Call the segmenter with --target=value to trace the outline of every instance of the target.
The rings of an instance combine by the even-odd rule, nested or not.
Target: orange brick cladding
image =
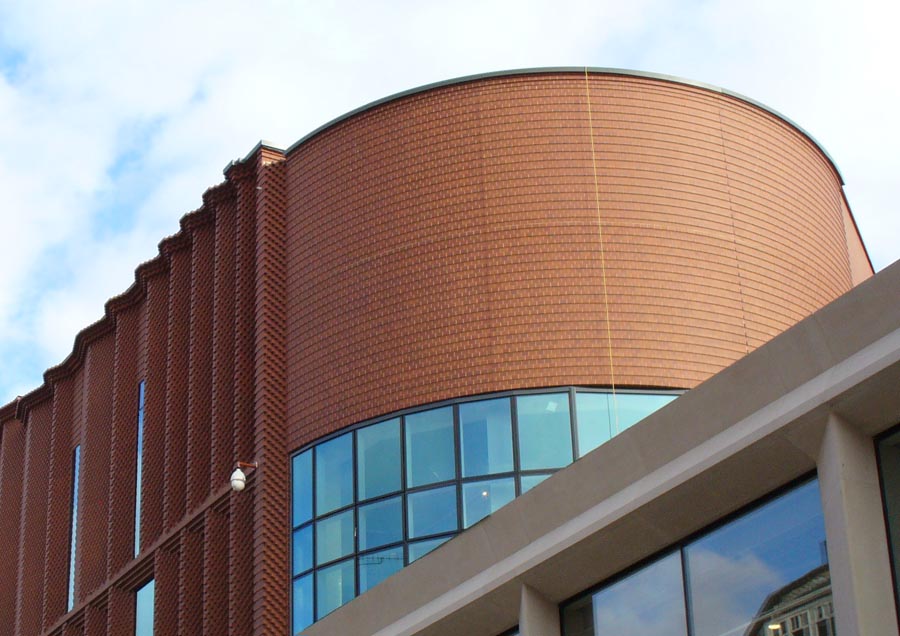
[[[70,357],[45,373],[45,384],[0,410],[0,545],[9,571],[0,582],[0,623],[19,636],[42,634],[125,635],[133,630],[133,590],[155,577],[158,633],[288,634],[289,456],[294,449],[353,423],[435,400],[500,390],[566,385],[691,388],[872,274],[833,164],[805,134],[768,111],[721,91],[633,75],[553,71],[499,75],[433,87],[380,103],[335,122],[285,152],[264,145],[227,170],[225,182],[205,192],[202,208],[183,217],[179,233],[163,241],[157,258],[138,267],[134,286],[107,303],[104,318],[79,334]],[[66,614],[72,448],[83,446],[75,609]],[[135,454],[138,383],[146,381],[141,552],[133,558]],[[229,494],[226,479],[236,459],[261,462],[241,496]]]

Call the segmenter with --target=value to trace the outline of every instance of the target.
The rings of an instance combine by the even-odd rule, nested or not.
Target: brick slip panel
[[[602,226],[598,226],[585,76],[575,72],[495,77],[440,87],[389,101],[337,122],[292,149],[286,157],[287,221],[287,407],[291,449],[350,424],[394,410],[451,397],[505,389],[573,384],[610,385],[607,327],[611,341],[616,384],[623,386],[691,388],[852,286],[840,183],[829,161],[807,137],[769,112],[719,92],[662,80],[594,73],[588,78]],[[601,257],[601,229],[606,270],[606,294]]]
[[[83,599],[100,587],[107,579],[107,548],[110,454],[110,437],[109,424],[112,419],[113,378],[115,353],[115,334],[110,332],[93,342],[88,349],[85,366],[83,394],[84,411],[81,480],[79,500],[78,557],[77,579],[78,599]]]
[[[134,557],[134,538],[136,473],[137,419],[139,402],[138,345],[138,335],[142,320],[141,306],[121,310],[116,317],[113,407],[110,435],[110,468],[107,543],[108,564],[107,569],[107,578],[111,578]]]
[[[168,322],[166,352],[165,417],[165,453],[163,458],[166,484],[164,491],[163,530],[170,530],[183,518],[185,512],[187,473],[188,384],[191,257],[190,234],[184,233],[163,243],[163,252],[169,262]]]
[[[20,517],[22,505],[23,487],[22,476],[25,468],[26,432],[25,427],[19,420],[12,420],[5,423],[2,429],[2,442],[0,442],[0,545],[5,546],[4,553],[9,555],[3,560],[14,564],[18,559]],[[16,616],[16,589],[17,577],[8,575],[0,578],[0,625],[15,626]]]
[[[26,436],[25,470],[22,476],[22,482],[24,489],[19,534],[19,543],[16,591],[16,611],[15,634],[38,634],[41,629],[41,615],[43,603],[43,572],[47,509],[47,485],[49,477],[51,444],[50,436],[52,412],[52,403],[46,400],[33,408],[28,414]]]
[[[190,325],[189,392],[187,421],[194,424],[187,428],[187,510],[192,511],[205,500],[210,492],[210,446],[212,406],[213,307],[214,237],[215,227],[207,220],[205,224],[192,229],[193,246],[191,258]]]

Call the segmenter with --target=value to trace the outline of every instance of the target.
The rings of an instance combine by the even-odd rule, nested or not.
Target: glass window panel
[[[77,550],[77,526],[79,499],[79,492],[81,449],[79,445],[74,448],[73,455],[71,492],[70,525],[70,538],[69,567],[67,601],[67,611],[73,610],[75,599],[76,558]]]
[[[576,393],[576,403],[578,450],[578,456],[581,457],[610,439],[611,435],[608,400],[609,396],[604,393]]]
[[[360,556],[358,562],[360,581],[360,594],[370,589],[402,568],[404,564],[403,550],[402,546]]]
[[[308,525],[301,529],[293,532],[293,551],[292,555],[293,565],[292,574],[297,575],[313,567],[313,560],[312,525]]]
[[[513,471],[513,461],[510,402],[508,398],[465,403],[459,405],[461,448],[462,477],[486,475]]]
[[[138,409],[137,418],[136,461],[135,498],[134,503],[134,556],[139,555],[140,544],[141,507],[142,495],[142,470],[144,423],[145,381],[139,382]]]
[[[609,401],[611,412],[610,421],[612,435],[625,430],[675,399],[677,395],[652,395],[630,394],[616,394],[614,399],[611,395]]]
[[[568,636],[605,636],[611,634],[633,634],[643,636],[677,636],[686,634],[686,622],[683,583],[680,552],[677,551],[613,583],[594,594],[566,606],[563,611],[563,621],[564,633]]]
[[[410,543],[408,546],[409,560],[409,564],[424,556],[444,543],[452,537],[443,537]]]
[[[153,636],[154,622],[154,609],[155,581],[152,579],[136,591],[135,600],[135,636]]]
[[[312,450],[308,450],[293,457],[292,462],[292,521],[294,528],[312,519]]]
[[[563,467],[572,462],[572,445],[568,393],[532,395],[517,397],[518,432],[519,438],[520,462],[522,470]]]
[[[830,583],[825,546],[825,535],[817,481],[813,480],[717,529],[685,548],[693,632],[697,636],[719,636],[723,634],[765,634],[768,625],[787,620],[788,613],[797,609],[790,601],[800,593],[806,596],[830,597]]]
[[[361,551],[401,541],[403,537],[402,518],[402,501],[400,496],[359,507],[359,547]]]
[[[292,590],[293,596],[292,600],[293,616],[293,633],[296,634],[302,631],[313,623],[313,577],[312,573],[293,581]]]
[[[316,575],[317,588],[316,593],[317,619],[321,619],[326,615],[354,598],[355,594],[355,575],[354,558],[318,571]]]
[[[357,458],[358,498],[362,500],[397,491],[401,488],[400,433],[399,417],[391,420],[357,430]]]
[[[521,493],[523,494],[537,485],[549,477],[552,473],[550,474],[528,475],[521,475]]]
[[[410,538],[414,538],[458,530],[457,513],[456,485],[439,488],[408,494],[408,530]]]
[[[353,503],[353,489],[352,434],[348,433],[317,446],[315,450],[316,471],[316,515],[320,516],[326,513]]]
[[[354,551],[354,534],[353,509],[316,522],[316,563],[320,564],[328,562],[349,554]]]
[[[455,461],[455,444],[453,426],[452,407],[444,407],[406,416],[406,446],[407,488],[450,480],[456,478]]]
[[[511,501],[515,498],[515,483],[513,477],[501,479],[467,483],[463,484],[463,517],[464,529],[469,527]]]

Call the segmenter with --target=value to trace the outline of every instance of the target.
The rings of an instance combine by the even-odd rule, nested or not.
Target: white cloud
[[[0,2],[0,231],[7,237],[0,283],[0,404],[24,386],[37,386],[41,370],[65,358],[76,332],[101,315],[104,300],[128,287],[136,264],[154,255],[159,239],[177,230],[177,218],[200,205],[202,191],[219,181],[224,164],[246,153],[260,137],[288,144],[330,119],[374,99],[421,84],[472,73],[531,66],[576,65],[636,67],[722,85],[757,98],[798,121],[825,144],[844,172],[851,203],[877,268],[897,259],[900,223],[891,208],[900,196],[897,181],[900,134],[891,109],[899,97],[891,63],[900,57],[885,5],[868,0],[849,7],[835,2],[633,1],[462,0],[456,3],[398,1],[348,4],[335,2],[205,0],[142,2],[122,0]]]

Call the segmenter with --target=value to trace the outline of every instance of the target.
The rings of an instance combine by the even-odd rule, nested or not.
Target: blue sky
[[[900,164],[899,85],[895,79],[900,50],[889,3],[864,0],[851,4],[829,0],[585,1],[485,0],[344,3],[295,0],[140,2],[123,0],[35,1],[0,0],[0,234],[5,237],[4,267],[0,268],[0,405],[40,385],[42,371],[66,358],[77,332],[101,316],[105,300],[129,287],[137,264],[154,256],[159,239],[176,231],[179,217],[200,206],[203,190],[220,181],[225,163],[246,153],[262,138],[287,146],[326,121],[370,101],[412,87],[457,76],[513,68],[548,66],[621,67],[675,75],[722,86],[767,104],[803,126],[831,153],[844,175],[846,192],[876,270],[900,258]]]

